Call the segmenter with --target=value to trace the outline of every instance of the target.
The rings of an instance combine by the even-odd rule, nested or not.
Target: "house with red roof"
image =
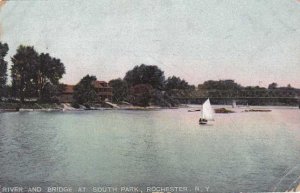
[[[112,99],[113,94],[112,91],[112,87],[110,87],[108,83],[104,81],[99,81],[97,80],[92,83],[96,90],[98,98],[96,102],[111,101]],[[65,85],[64,91],[62,93],[59,97],[59,101],[62,103],[70,103],[74,102],[73,95],[74,93],[74,89],[75,85]]]
[[[73,97],[74,89],[75,85],[65,85],[64,90],[63,90],[61,95],[59,97],[59,101],[62,103],[72,103],[74,101]]]
[[[106,100],[111,101],[112,99],[113,94],[112,91],[112,87],[110,87],[108,83],[104,81],[97,81],[99,80],[92,82],[93,86],[97,89],[96,90],[98,97],[98,101],[104,101]]]

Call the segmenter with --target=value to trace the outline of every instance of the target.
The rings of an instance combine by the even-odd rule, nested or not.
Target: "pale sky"
[[[173,75],[180,76],[192,84],[202,83],[206,80],[233,79],[243,85],[258,85],[265,86],[274,81],[281,86],[291,85],[300,89],[300,1],[296,0],[191,0],[75,0],[11,0],[2,6],[0,13],[1,34],[0,41],[8,43],[10,47],[8,61],[15,53],[17,47],[21,44],[34,46],[38,52],[46,52],[55,57],[60,58],[67,68],[62,83],[76,84],[86,74],[96,75],[98,79],[108,81],[114,78],[123,77],[128,70],[139,64],[158,65],[165,73],[166,77]]]

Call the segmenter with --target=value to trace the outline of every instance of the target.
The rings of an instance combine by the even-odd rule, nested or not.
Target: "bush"
[[[80,106],[78,103],[75,102],[71,104],[72,107],[77,109],[81,107]]]

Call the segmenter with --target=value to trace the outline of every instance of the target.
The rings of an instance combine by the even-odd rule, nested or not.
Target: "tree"
[[[15,94],[19,96],[22,103],[24,100],[25,96],[33,96],[34,87],[35,85],[34,81],[36,77],[36,73],[38,69],[39,60],[39,56],[38,54],[32,46],[25,46],[21,45],[17,50],[17,52],[11,59],[13,63],[11,70],[12,82],[14,88],[17,89]]]
[[[112,88],[113,93],[113,97],[112,98],[113,102],[119,103],[127,99],[128,95],[128,87],[127,82],[119,78],[118,79],[114,79],[110,81],[109,80],[109,84]]]
[[[162,89],[165,81],[164,72],[156,66],[154,65],[149,65],[141,64],[140,66],[136,66],[131,70],[127,72],[124,78],[124,79],[128,84],[131,87],[140,84],[150,84],[153,88],[158,89]]]
[[[204,89],[211,90],[239,90],[243,87],[242,86],[238,84],[233,80],[227,79],[229,80],[223,80],[215,81],[213,80],[205,81],[202,86]]]
[[[87,104],[96,101],[97,97],[96,89],[93,84],[93,82],[97,80],[96,76],[85,75],[87,76],[83,77],[77,85],[75,85],[74,90],[74,100],[79,104]]]
[[[58,96],[61,95],[65,87],[63,84],[55,84],[55,85],[48,82],[44,85],[44,86],[40,96],[40,101],[45,102],[59,102]]]
[[[0,100],[3,95],[4,95],[5,89],[7,78],[7,63],[4,59],[5,55],[6,56],[9,49],[8,45],[5,43],[0,42]]]
[[[48,89],[49,88],[49,84],[55,87],[59,84],[59,81],[65,73],[65,69],[64,65],[59,59],[53,58],[47,53],[43,53],[39,55],[39,60],[38,67],[36,73],[35,82],[38,96],[40,99],[42,94],[45,98],[45,96],[48,96],[41,92],[43,92],[46,85],[48,85]]]
[[[65,68],[63,63],[59,59],[51,57],[48,53],[43,53],[39,55],[32,46],[21,46],[17,49],[17,53],[12,58],[13,65],[11,69],[12,83],[12,87],[17,90],[14,92],[14,96],[19,96],[22,103],[25,97],[37,97],[41,100],[50,100],[50,98],[46,99],[50,87],[56,87],[59,83],[59,81],[65,73]],[[48,88],[45,88],[46,84]],[[47,93],[41,93],[45,91]]]
[[[149,106],[149,104],[151,100],[153,92],[153,87],[149,84],[138,84],[130,88],[131,100],[130,102],[135,105],[144,107]]]
[[[287,88],[289,89],[293,89],[293,88],[290,83],[289,85],[288,83]]]
[[[276,89],[278,86],[278,84],[274,82],[268,85],[268,89]]]
[[[176,89],[183,90],[191,89],[192,90],[196,88],[192,85],[189,85],[185,80],[180,78],[181,77],[171,76],[173,77],[169,77],[165,82],[165,89],[168,90]]]

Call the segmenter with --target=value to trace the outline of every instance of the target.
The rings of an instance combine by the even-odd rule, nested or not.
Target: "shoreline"
[[[101,107],[95,108],[97,107],[87,108],[44,108],[29,108],[11,109],[1,109],[0,107],[0,113],[9,112],[67,112],[86,111],[94,111],[113,110],[119,110],[138,111],[150,111],[155,110],[172,109],[185,108],[189,108],[185,106],[173,107],[167,107],[151,106],[145,107],[135,106],[131,106],[129,107],[123,107],[113,108]]]
[[[149,111],[160,110],[169,109],[169,110],[173,109],[190,108],[192,109],[194,107],[185,104],[184,105],[180,105],[177,107],[170,107],[150,106],[146,107],[134,106],[121,106],[117,108],[107,107],[97,107],[99,108],[93,107],[89,109],[87,108],[77,108],[79,109],[73,108],[62,108],[64,107],[58,108],[22,108],[18,109],[12,108],[0,109],[0,113],[19,112],[66,112],[87,111],[94,111],[113,110],[117,110],[138,111]],[[251,105],[252,109],[258,107],[263,109],[256,110],[259,111],[264,111],[264,107],[274,109],[298,109],[298,107],[296,106],[252,106]],[[225,107],[229,105],[227,105],[217,105],[217,107]],[[239,107],[236,109],[243,109],[246,107]],[[247,110],[243,112],[248,112],[248,111]],[[249,112],[253,112],[250,110]]]
[[[7,112],[56,112],[60,111],[64,112],[81,111],[117,110],[141,111],[150,111],[157,110],[170,109],[189,108],[191,112],[195,108],[201,106],[201,104],[181,104],[177,106],[171,107],[167,107],[152,105],[145,107],[130,105],[118,104],[108,105],[101,107],[97,106],[97,104],[88,108],[80,104],[80,108],[76,108],[72,107],[70,103],[59,103],[61,104],[53,103],[25,103],[21,105],[20,103],[14,103],[0,102],[0,113]],[[295,106],[285,105],[275,105],[265,106],[267,105],[259,106],[260,105],[254,106],[245,106],[241,105],[236,107],[235,109],[245,109],[244,113],[245,112],[254,112],[259,111],[263,112],[266,111],[266,107],[269,111],[272,111],[268,109],[297,109],[300,107],[293,105]],[[216,110],[225,109],[229,107],[229,111],[233,110],[230,105],[225,104],[221,105],[218,104],[213,106]]]

